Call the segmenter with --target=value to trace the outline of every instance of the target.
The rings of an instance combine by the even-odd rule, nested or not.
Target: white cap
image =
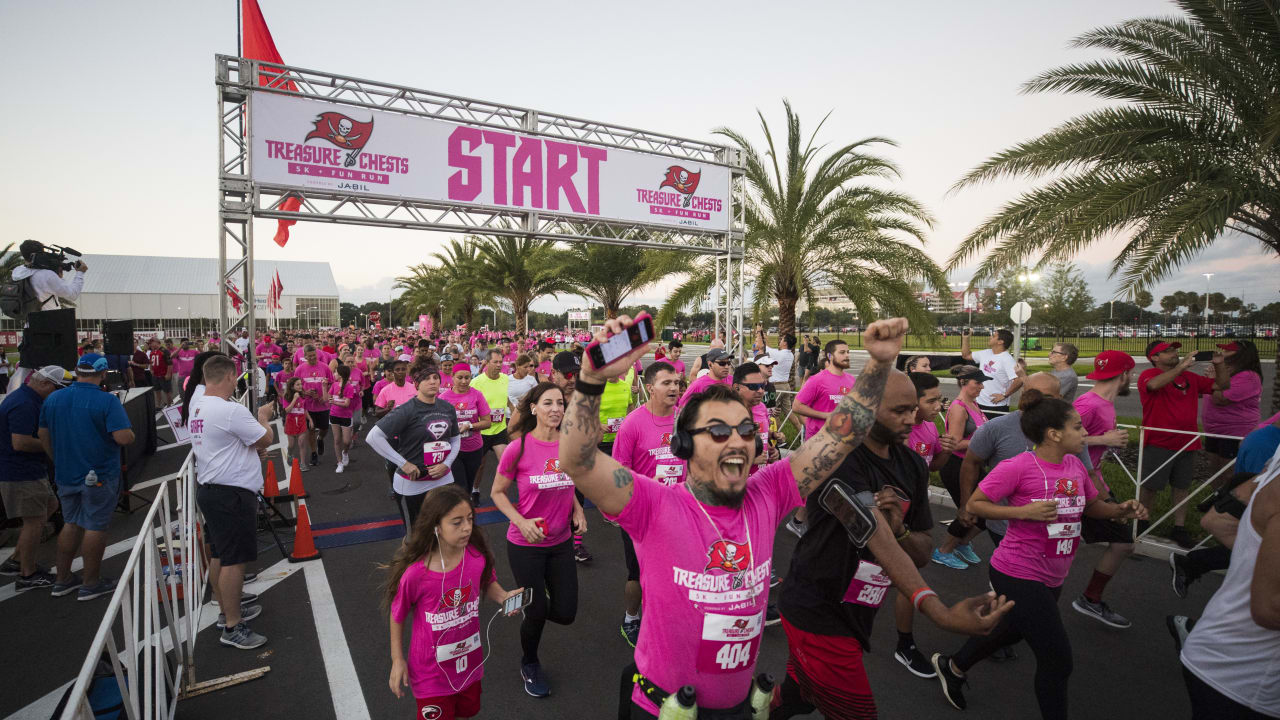
[[[413,357],[408,354],[402,354],[397,358],[396,362],[413,362]]]
[[[39,378],[59,386],[65,386],[69,383],[70,375],[64,368],[54,365],[50,365],[41,368],[33,373],[33,378]]]
[[[774,358],[768,355],[763,355],[758,358],[756,358],[753,362],[758,365],[762,366],[769,365],[776,365],[778,361]]]

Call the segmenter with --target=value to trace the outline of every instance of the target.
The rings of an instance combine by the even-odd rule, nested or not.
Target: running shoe
[[[1171,552],[1169,558],[1169,562],[1172,573],[1172,589],[1176,596],[1181,599],[1185,599],[1188,593],[1187,589],[1190,582],[1185,569],[1185,558],[1182,554],[1175,552]]]
[[[770,588],[775,587],[782,583],[782,579],[773,571],[771,571]]]
[[[70,579],[64,583],[55,582],[51,587],[51,596],[56,597],[62,597],[78,590],[83,584],[81,577],[73,574]]]
[[[15,592],[20,593],[32,590],[45,589],[50,589],[55,583],[57,577],[49,572],[38,571],[29,576],[20,577],[15,583]]]
[[[1187,637],[1193,628],[1195,621],[1187,616],[1176,615],[1166,616],[1166,626],[1175,643],[1175,649],[1176,653],[1180,654]]]
[[[116,589],[117,581],[109,578],[101,578],[94,586],[81,586],[78,591],[77,596],[77,601],[89,601],[106,595],[110,595]]]
[[[241,605],[241,622],[243,623],[252,620],[261,614],[263,607],[260,605]],[[222,629],[226,629],[225,614],[219,612],[216,622],[216,627]]]
[[[318,465],[318,452],[311,452],[308,465],[314,466]],[[322,448],[319,450],[322,452]]]
[[[1072,602],[1072,607],[1078,612],[1113,628],[1124,629],[1131,627],[1131,623],[1128,619],[1109,608],[1105,601],[1092,602],[1082,595]]]
[[[243,583],[249,583],[253,582],[258,578],[258,573],[254,572],[246,572],[244,576]],[[246,593],[242,593],[242,603],[247,601],[246,598],[249,598],[250,600],[257,599],[257,594],[253,593]]]
[[[587,563],[593,560],[593,556],[587,549],[584,544],[576,544],[574,548],[574,557],[577,562],[582,563]]]
[[[1175,525],[1169,535],[1169,538],[1184,549],[1190,549],[1195,546],[1195,542],[1184,526],[1177,526]]]
[[[481,496],[479,491],[472,491],[471,495],[473,506],[478,508],[481,503]]]
[[[970,544],[962,544],[957,547],[953,554],[971,565],[979,565],[982,561],[972,548]]]
[[[969,567],[968,563],[956,556],[955,553],[943,553],[936,549],[932,552],[932,562],[936,563],[955,570],[963,570]]]
[[[21,575],[21,566],[19,560],[15,557],[11,557],[0,565],[0,576],[17,577]]]
[[[936,653],[931,657],[931,663],[941,684],[944,696],[951,705],[957,709],[964,710],[967,704],[962,689],[967,683],[964,677],[956,675],[951,669],[950,664],[951,657]]]
[[[798,522],[794,516],[786,523],[786,529],[795,534],[798,538],[802,538],[807,531],[807,523],[800,521]]]
[[[770,626],[778,624],[781,622],[781,616],[776,603],[770,602],[767,606],[765,620],[765,625]]]
[[[233,628],[224,628],[219,639],[220,643],[240,649],[254,649],[266,644],[268,638],[251,630],[247,624],[242,621]]]
[[[917,677],[928,679],[936,677],[936,672],[931,663],[919,651],[914,644],[905,649],[898,649],[893,657],[910,672]]]
[[[529,695],[536,698],[543,698],[550,695],[550,690],[541,670],[540,663],[528,663],[521,666],[521,674],[525,692]]]
[[[641,622],[639,618],[630,622],[624,618],[624,622],[621,625],[621,633],[624,638],[631,647],[635,649],[638,639]]]
[[[344,464],[340,462],[336,464],[335,473],[343,473],[344,469]]]
[[[348,452],[344,451],[342,455],[342,463],[344,466],[350,464],[349,456]]]

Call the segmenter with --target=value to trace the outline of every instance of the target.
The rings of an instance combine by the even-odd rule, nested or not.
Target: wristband
[[[922,604],[925,599],[930,596],[938,597],[936,592],[927,587],[922,587],[913,594],[911,599],[915,610],[919,611]]]
[[[589,396],[602,396],[605,389],[605,383],[598,384],[584,381],[580,375],[574,386],[574,392]]]
[[[904,527],[903,532],[899,535],[895,535],[895,540],[899,542],[903,541],[909,536],[911,532],[909,528]]]

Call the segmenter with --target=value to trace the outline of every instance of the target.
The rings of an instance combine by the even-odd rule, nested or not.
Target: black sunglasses
[[[715,361],[713,364],[724,366],[728,366],[732,364],[730,360],[721,360],[719,361]]]
[[[762,382],[760,383],[744,383],[739,383],[739,384],[753,391],[761,390],[767,387],[767,383]]]
[[[689,431],[690,437],[704,432],[709,433],[716,443],[725,443],[735,430],[739,436],[745,440],[753,440],[757,432],[757,425],[752,420],[746,420],[736,426],[732,426],[726,423],[716,423],[700,428],[696,428]]]

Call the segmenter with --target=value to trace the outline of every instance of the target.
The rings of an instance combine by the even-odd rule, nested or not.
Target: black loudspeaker
[[[103,323],[102,330],[104,338],[104,354],[109,355],[121,355],[132,356],[135,349],[132,320],[123,320],[121,321],[107,321]]]
[[[77,360],[77,339],[74,309],[59,309],[33,313],[28,316],[28,327],[24,330],[21,363],[22,367],[37,368],[49,365],[57,365],[68,370],[73,370]]]

